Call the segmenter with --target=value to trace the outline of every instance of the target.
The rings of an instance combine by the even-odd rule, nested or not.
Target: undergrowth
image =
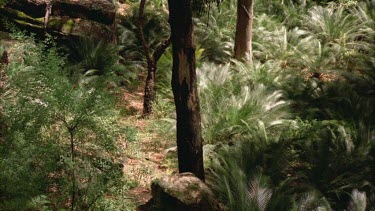
[[[0,206],[4,209],[24,209],[57,208],[88,209],[105,207],[112,202],[103,198],[117,193],[113,192],[114,187],[127,184],[123,177],[122,168],[121,149],[116,146],[117,140],[123,129],[117,125],[118,114],[113,108],[113,99],[101,86],[96,87],[76,86],[70,79],[64,70],[66,58],[58,52],[51,39],[47,39],[43,42],[37,43],[31,38],[25,36],[21,33],[17,33],[15,38],[19,41],[12,55],[12,61],[7,68],[7,78],[3,104],[4,112],[4,122],[7,128],[4,142],[0,147],[1,154],[0,165],[2,170],[0,174],[1,181],[0,192],[1,190]],[[126,206],[127,201],[121,205]]]

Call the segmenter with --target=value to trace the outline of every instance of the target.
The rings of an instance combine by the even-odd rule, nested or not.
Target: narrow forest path
[[[127,135],[125,143],[123,146],[125,153],[124,166],[123,170],[126,178],[135,182],[136,183],[136,187],[131,188],[129,192],[130,196],[135,199],[137,204],[146,203],[151,197],[151,193],[150,186],[153,179],[166,175],[171,174],[177,171],[175,144],[174,138],[169,135],[162,135],[158,129],[158,122],[161,121],[152,117],[144,119],[141,117],[143,106],[143,87],[140,85],[135,92],[124,91],[121,102],[128,114],[121,119],[121,123],[127,128]]]

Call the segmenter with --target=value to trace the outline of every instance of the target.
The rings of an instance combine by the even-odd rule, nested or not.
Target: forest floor
[[[141,84],[136,91],[125,91],[121,100],[122,105],[128,113],[125,117],[121,119],[121,124],[128,128],[127,139],[123,146],[126,158],[124,162],[124,174],[126,178],[135,182],[136,186],[129,191],[130,196],[135,199],[137,205],[147,202],[151,197],[151,183],[153,179],[162,177],[166,175],[172,174],[177,171],[177,150],[174,137],[169,134],[161,134],[157,127],[160,127],[159,120],[153,117],[145,118],[141,117],[143,106],[143,88]]]

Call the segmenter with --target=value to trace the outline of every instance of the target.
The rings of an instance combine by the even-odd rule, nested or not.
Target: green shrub
[[[88,88],[75,86],[63,72],[65,57],[59,55],[53,44],[48,40],[43,43],[36,44],[30,38],[24,38],[18,46],[14,59],[7,69],[8,78],[6,91],[4,95],[5,99],[3,103],[5,123],[7,127],[5,143],[0,146],[1,154],[0,165],[2,170],[0,174],[1,182],[1,193],[0,207],[7,209],[26,209],[41,206],[47,206],[53,209],[65,207],[75,199],[75,209],[88,209],[95,206],[96,201],[105,195],[108,189],[114,185],[122,176],[122,166],[119,159],[121,151],[115,145],[120,130],[117,124],[117,112],[112,110],[113,104],[111,97],[100,89],[95,87]]]

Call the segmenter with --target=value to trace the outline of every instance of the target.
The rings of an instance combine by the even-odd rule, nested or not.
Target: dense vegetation
[[[375,210],[375,5],[368,1],[295,1],[261,0],[254,2],[253,57],[251,65],[233,59],[234,38],[236,19],[236,1],[228,0],[202,8],[197,8],[195,16],[196,58],[204,144],[206,180],[222,204],[231,210]],[[123,142],[134,142],[134,128],[122,124],[125,118],[131,126],[132,110],[125,110],[120,97],[124,91],[133,92],[141,84],[147,68],[137,27],[138,2],[127,2],[132,11],[118,18],[117,43],[95,42],[89,38],[83,38],[63,46],[57,45],[52,36],[38,40],[8,23],[12,38],[3,38],[0,44],[0,55],[8,50],[11,63],[1,66],[6,72],[6,78],[1,78],[5,85],[1,87],[1,124],[6,128],[1,128],[0,153],[0,210],[54,210],[59,208],[81,210],[134,210],[135,205],[129,200],[128,190],[134,185],[123,170],[125,152],[122,146]],[[155,124],[159,134],[169,137],[175,133],[175,118],[172,92],[170,87],[172,59],[172,49],[168,47],[157,63],[154,112],[148,119]],[[165,1],[147,2],[143,22],[143,29],[150,48],[154,49],[169,37],[167,6]]]

